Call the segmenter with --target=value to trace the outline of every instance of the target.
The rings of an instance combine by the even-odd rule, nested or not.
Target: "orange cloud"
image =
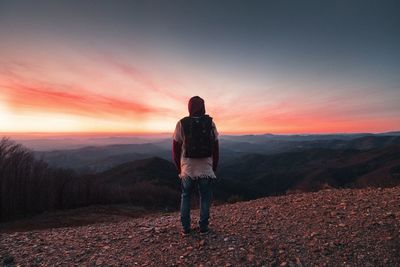
[[[68,86],[62,91],[38,85],[34,85],[12,84],[14,85],[3,86],[10,108],[16,112],[29,112],[35,110],[39,110],[42,112],[64,113],[94,117],[127,116],[139,117],[150,114],[161,112],[162,109],[151,107],[138,102],[120,99],[110,97],[99,94],[95,94],[82,90],[78,93],[77,88],[71,88],[70,92],[66,92]]]

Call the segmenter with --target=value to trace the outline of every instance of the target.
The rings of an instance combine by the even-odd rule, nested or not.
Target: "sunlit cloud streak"
[[[62,91],[57,91],[44,87],[34,87],[13,85],[6,88],[6,94],[8,97],[8,103],[11,108],[17,112],[28,112],[36,109],[45,112],[51,112],[90,116],[108,117],[111,116],[133,116],[135,117],[162,112],[163,109],[152,108],[136,102],[125,101],[121,99],[112,98],[98,94],[96,95],[83,92],[79,94]]]

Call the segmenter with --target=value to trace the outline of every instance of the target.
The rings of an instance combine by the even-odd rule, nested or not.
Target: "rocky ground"
[[[180,237],[179,213],[125,219],[117,222],[100,223],[90,225],[18,232],[1,232],[0,243],[0,256],[3,264],[29,266],[164,266],[400,266],[400,187],[386,189],[340,190],[328,190],[317,192],[265,198],[251,201],[212,207],[211,232],[206,236],[200,236],[196,228],[190,236]],[[195,229],[198,210],[194,210],[192,218]]]

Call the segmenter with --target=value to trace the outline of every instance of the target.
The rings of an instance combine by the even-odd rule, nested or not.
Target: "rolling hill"
[[[367,150],[345,149],[334,149],[316,148],[298,151],[288,152],[271,155],[255,154],[247,154],[234,158],[221,164],[217,173],[220,180],[215,186],[215,197],[224,200],[236,195],[243,199],[253,199],[259,197],[289,193],[297,191],[305,192],[316,191],[326,188],[345,188],[388,187],[400,184],[399,170],[400,166],[400,143],[376,149]],[[111,186],[133,187],[139,183],[149,183],[160,192],[167,189],[179,193],[179,181],[175,167],[170,161],[157,157],[146,159],[123,163],[103,172],[96,174],[96,183]]]
[[[163,148],[152,143],[145,143],[143,144],[118,144],[103,146],[90,146],[77,149],[46,151],[35,151],[35,158],[42,158],[53,167],[70,168],[83,173],[88,173],[101,172],[121,163],[139,159],[143,159],[155,156],[166,158],[171,158],[171,152]]]
[[[359,188],[371,186],[376,186],[386,187],[400,184],[399,170],[400,166],[400,143],[382,148],[369,150],[360,150],[348,149],[344,150],[319,148],[293,152],[288,152],[272,155],[252,154],[244,156],[221,166],[219,174],[222,180],[218,187],[219,192],[223,195],[227,190],[231,194],[236,194],[246,198],[250,198],[296,191],[316,191],[327,187],[340,188]]]
[[[145,181],[160,185],[175,186],[179,187],[179,182],[174,165],[170,162],[166,160],[156,157],[155,157],[129,162],[121,164],[99,174],[99,182],[109,183],[112,184],[116,183],[124,186],[131,185],[136,183]]]

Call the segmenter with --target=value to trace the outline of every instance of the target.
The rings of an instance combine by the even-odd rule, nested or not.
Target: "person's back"
[[[193,187],[197,186],[200,197],[200,217],[199,224],[201,233],[208,233],[209,212],[212,194],[212,186],[213,182],[216,178],[215,172],[218,164],[219,154],[218,133],[215,124],[210,116],[205,114],[204,100],[197,96],[190,98],[188,107],[189,111],[189,116],[178,121],[173,137],[173,159],[178,171],[181,182],[182,193],[181,198],[181,220],[183,228],[183,234],[187,235],[190,231],[190,200]]]

